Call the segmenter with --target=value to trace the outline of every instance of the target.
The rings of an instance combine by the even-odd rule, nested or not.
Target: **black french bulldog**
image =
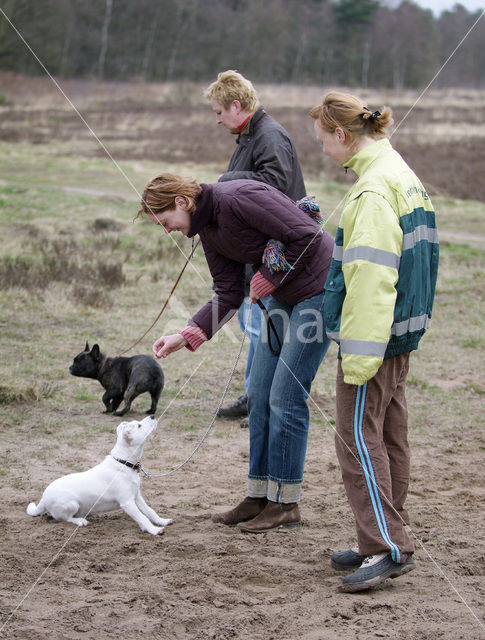
[[[158,401],[164,385],[164,374],[159,364],[152,358],[146,355],[137,355],[130,357],[108,357],[101,353],[97,343],[90,349],[87,341],[85,349],[74,357],[73,363],[69,368],[70,373],[76,376],[90,378],[98,380],[106,390],[102,398],[107,413],[113,412],[113,415],[121,416],[130,410],[132,401],[141,393],[149,392],[151,396],[151,408],[145,413],[150,414],[155,414]],[[123,399],[126,404],[121,410],[117,410]]]

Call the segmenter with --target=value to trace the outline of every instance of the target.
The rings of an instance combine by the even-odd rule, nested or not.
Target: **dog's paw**
[[[89,523],[87,519],[80,517],[74,517],[68,520],[68,521],[80,527],[83,526],[87,526]]]
[[[167,519],[159,518],[158,520],[153,523],[159,525],[162,527],[164,527],[173,523],[173,519]]]
[[[147,532],[153,535],[162,535],[164,532],[164,528],[163,526],[161,527],[152,527],[149,529],[147,529]]]

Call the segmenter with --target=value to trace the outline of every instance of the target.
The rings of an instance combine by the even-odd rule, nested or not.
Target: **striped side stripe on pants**
[[[391,552],[391,556],[394,562],[401,563],[401,557],[399,548],[392,541],[388,530],[380,495],[370,457],[364,440],[362,427],[364,414],[367,383],[357,387],[357,391],[354,415],[354,437],[358,453],[359,459],[363,469],[366,483],[374,512],[381,536],[389,547]]]

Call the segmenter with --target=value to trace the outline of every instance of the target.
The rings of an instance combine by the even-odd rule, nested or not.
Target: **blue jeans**
[[[250,449],[248,492],[249,497],[266,497],[271,501],[285,503],[298,502],[300,498],[309,427],[309,412],[307,401],[315,375],[328,349],[330,342],[326,335],[323,311],[324,303],[324,292],[308,299],[292,307],[278,302],[271,297],[267,307],[282,343],[281,354],[273,354],[268,343],[265,326],[262,331],[252,362],[248,399],[249,417]],[[273,337],[272,344],[276,347],[276,341]]]
[[[252,305],[250,301],[249,297],[245,297],[238,311],[238,319],[241,330],[244,332],[249,314],[250,315],[246,333],[249,340],[249,346],[246,365],[245,380],[245,388],[246,394],[248,393],[251,368],[256,346],[258,342],[263,319],[263,315],[261,310],[257,304]],[[266,304],[270,297],[262,299],[262,303]]]

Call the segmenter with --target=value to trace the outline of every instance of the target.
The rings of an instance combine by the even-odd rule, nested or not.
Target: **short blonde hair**
[[[337,127],[343,128],[350,142],[359,135],[369,135],[375,138],[386,137],[386,130],[393,122],[391,109],[387,107],[382,108],[382,112],[377,110],[373,112],[365,106],[362,100],[351,94],[340,92],[331,92],[325,96],[321,104],[311,108],[310,115],[313,119],[318,121],[321,127],[326,131],[333,133]]]
[[[217,79],[208,87],[204,93],[205,97],[210,100],[215,99],[226,109],[230,107],[234,100],[238,100],[245,111],[255,111],[259,105],[259,101],[255,90],[251,82],[238,72],[234,70],[228,70],[218,74]]]
[[[175,198],[178,196],[183,197],[187,205],[187,211],[192,214],[196,209],[195,201],[196,197],[201,193],[202,189],[198,182],[194,179],[169,173],[163,173],[150,180],[145,187],[142,198],[141,207],[137,214],[137,218],[144,215],[161,213],[167,210],[175,208]]]

